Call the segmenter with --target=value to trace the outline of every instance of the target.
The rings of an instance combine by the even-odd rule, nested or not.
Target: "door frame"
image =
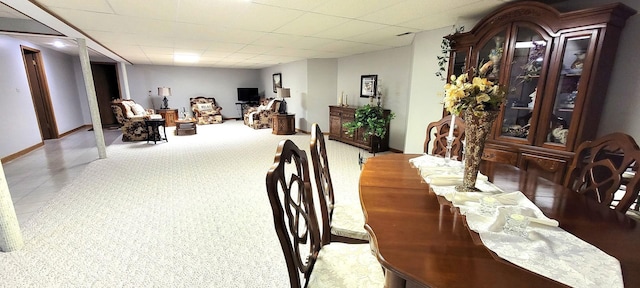
[[[47,117],[51,127],[51,131],[52,139],[56,139],[60,137],[58,129],[55,115],[51,99],[47,77],[44,69],[44,65],[42,59],[41,51],[37,49],[22,45],[20,45],[21,49],[21,54],[23,58],[23,62],[25,66],[25,70],[34,107],[34,112],[38,118],[43,117]],[[35,54],[35,60],[37,63],[37,71],[41,77],[40,81],[37,81],[37,85],[39,85],[44,97],[44,109],[47,110],[48,118],[46,114],[40,116],[35,105],[34,93],[32,88],[33,80],[28,73],[27,60],[25,57],[25,53],[31,53]],[[42,131],[43,127],[40,126],[40,121],[37,121],[40,129],[41,138],[44,139]]]

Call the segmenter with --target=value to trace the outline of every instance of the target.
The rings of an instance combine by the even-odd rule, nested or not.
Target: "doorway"
[[[118,127],[119,125],[113,113],[111,106],[112,101],[121,98],[116,63],[96,63],[92,62],[91,67],[99,111],[102,124],[103,127]]]
[[[59,135],[54,114],[51,100],[41,55],[39,50],[31,48],[25,46],[21,46],[24,62],[35,111],[41,134],[43,140],[59,138]]]

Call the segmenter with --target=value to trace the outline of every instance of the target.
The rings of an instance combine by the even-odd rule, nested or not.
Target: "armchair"
[[[280,105],[283,100],[274,99],[270,99],[265,105],[264,103],[258,107],[252,107],[248,109],[243,116],[244,118],[244,124],[253,128],[254,129],[271,128],[273,124],[273,116],[278,113]]]
[[[111,105],[114,114],[118,122],[121,126],[121,129],[123,134],[122,141],[126,142],[147,140],[148,133],[148,129],[144,121],[145,117],[149,115],[140,104],[135,103],[135,101],[130,99],[119,99],[113,101]]]
[[[190,98],[191,108],[193,112],[194,116],[197,120],[197,124],[203,125],[206,124],[214,124],[223,122],[222,115],[219,111],[223,109],[216,104],[215,98],[210,98],[199,96],[200,97]]]

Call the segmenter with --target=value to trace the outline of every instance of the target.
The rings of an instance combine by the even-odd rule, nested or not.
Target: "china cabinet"
[[[635,14],[635,10],[618,3],[584,10],[562,13],[543,3],[526,1],[506,5],[485,17],[471,31],[447,36],[451,42],[452,52],[450,56],[449,75],[475,71],[505,86],[507,91],[507,99],[500,112],[487,142],[483,160],[513,164],[525,169],[537,169],[541,175],[558,183],[562,182],[565,170],[573,156],[573,152],[581,142],[593,139],[596,135],[621,32],[627,18]]]

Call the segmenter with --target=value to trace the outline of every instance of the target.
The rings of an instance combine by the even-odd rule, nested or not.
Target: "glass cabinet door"
[[[465,72],[467,72],[466,63],[467,59],[467,55],[466,51],[454,51],[453,54],[454,52],[453,58],[452,56],[453,61],[451,69],[449,69],[453,74],[454,75],[458,76]],[[448,76],[447,81],[448,82],[449,81],[449,77]]]
[[[547,49],[550,45],[550,41],[545,40],[539,33],[526,27],[517,27],[516,41],[513,45],[512,58],[510,62],[507,92],[505,105],[501,120],[500,136],[509,137],[515,140],[533,142],[533,135],[535,130],[542,98],[544,86],[541,78],[544,64],[548,55]]]
[[[549,120],[549,124],[546,128],[546,143],[552,143],[556,145],[566,145],[574,116],[574,109],[578,101],[584,93],[583,90],[586,89],[586,79],[584,85],[581,85],[581,81],[587,73],[583,73],[583,67],[586,72],[585,59],[591,44],[591,35],[586,36],[566,37],[563,45],[563,52],[561,56],[561,63],[557,87],[554,97],[553,106]]]
[[[477,72],[479,76],[487,77],[490,80],[496,82],[498,81],[502,66],[505,48],[506,30],[503,30],[495,35],[485,43],[479,51],[477,57]]]

